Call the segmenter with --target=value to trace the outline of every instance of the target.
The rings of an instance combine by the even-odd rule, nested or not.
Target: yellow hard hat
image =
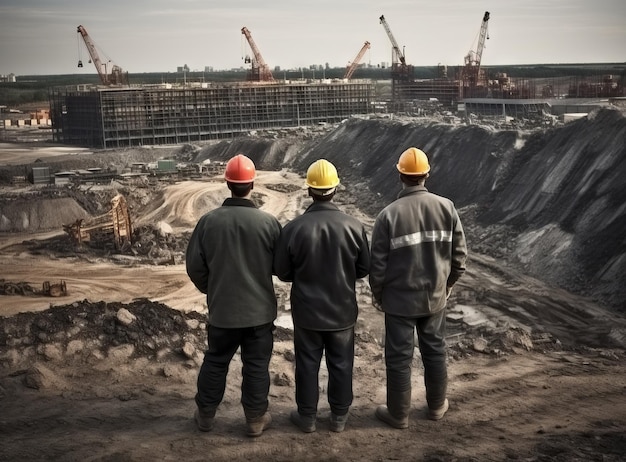
[[[326,190],[334,188],[340,183],[337,171],[334,165],[325,159],[321,159],[311,164],[307,171],[307,175],[305,185],[314,189]]]
[[[414,147],[410,147],[401,154],[397,166],[399,172],[406,175],[421,176],[426,175],[430,170],[430,166],[426,154],[421,150]]]

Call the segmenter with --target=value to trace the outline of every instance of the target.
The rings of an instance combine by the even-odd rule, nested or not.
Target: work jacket
[[[413,186],[402,189],[397,199],[380,212],[375,222],[372,238],[371,261],[369,280],[374,300],[381,305],[384,312],[397,316],[414,317],[426,316],[444,309],[446,304],[446,287],[452,287],[465,270],[467,254],[465,235],[457,212],[452,201],[429,192],[424,186]]]
[[[276,319],[277,303],[272,279],[273,271],[273,256],[282,225],[273,216],[258,209],[250,199],[236,198],[227,198],[220,207],[209,212],[200,218],[191,236],[186,253],[186,270],[191,280],[200,291],[206,294],[209,313],[209,323],[214,326],[224,328],[238,328],[258,326],[272,322]]]
[[[355,290],[356,279],[364,277],[368,274],[370,257],[368,240],[363,225],[356,219],[342,212],[333,203],[318,201],[310,205],[304,213],[284,226],[274,261],[275,273],[282,281],[292,281],[290,301],[294,325],[305,329],[325,331],[341,330],[353,326],[356,322],[358,311]]]

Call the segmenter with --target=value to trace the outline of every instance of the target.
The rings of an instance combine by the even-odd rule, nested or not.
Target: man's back
[[[363,225],[356,219],[342,212],[331,202],[314,202],[303,214],[284,226],[275,260],[275,272],[282,280],[293,281],[291,295],[291,304],[295,323],[310,329],[330,330],[350,327],[356,321],[357,309],[356,297],[354,292],[356,279],[366,276],[369,270],[369,250],[367,238]]]
[[[187,271],[191,279],[199,290],[207,294],[207,302],[209,306],[209,322],[219,327],[245,327],[263,324],[274,320],[276,316],[276,300],[273,287],[272,272],[273,253],[280,233],[280,225],[274,217],[256,208],[250,200],[238,198],[228,198],[222,206],[204,215],[199,221],[190,240],[187,252]]]
[[[370,270],[370,283],[373,293],[381,299],[386,312],[399,315],[412,316],[426,315],[445,308],[446,287],[450,282],[454,283],[465,270],[465,238],[462,226],[456,210],[450,200],[428,192],[424,186],[413,186],[405,189],[400,193],[398,199],[382,210],[377,218],[372,239],[372,266]]]

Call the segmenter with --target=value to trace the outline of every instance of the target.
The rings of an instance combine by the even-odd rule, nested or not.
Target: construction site
[[[100,85],[79,85],[50,88],[49,97],[53,141],[66,144],[102,148],[174,144],[234,138],[258,130],[274,130],[336,123],[354,116],[424,113],[424,106],[435,103],[441,111],[453,112],[462,118],[478,115],[515,119],[526,118],[541,122],[573,112],[582,113],[607,105],[606,98],[624,99],[623,79],[612,75],[563,81],[544,79],[539,83],[526,79],[518,79],[501,72],[490,75],[481,61],[488,34],[490,12],[484,12],[480,26],[477,42],[464,58],[464,64],[449,71],[447,66],[439,65],[435,79],[415,79],[413,65],[408,63],[383,14],[379,20],[390,40],[392,59],[389,74],[391,90],[389,95],[378,95],[373,80],[356,78],[361,60],[371,45],[368,40],[347,67],[342,79],[276,79],[246,27],[241,30],[252,53],[244,59],[249,66],[245,82],[220,83],[204,81],[190,81],[145,85],[129,84],[128,73],[118,66],[103,61],[92,39],[82,25],[77,28],[100,78]]]
[[[343,80],[293,81],[276,81],[264,60],[248,29],[241,29],[253,53],[245,59],[250,65],[247,81],[228,84],[219,84],[204,82],[186,82],[182,84],[143,85],[135,86],[128,85],[128,75],[115,64],[108,73],[93,42],[82,25],[77,29],[83,39],[101,79],[101,85],[51,89],[49,97],[54,141],[66,144],[104,148],[185,143],[230,138],[255,131],[337,123],[355,114],[370,113],[374,92],[373,82],[351,80],[360,59],[369,45],[367,41],[347,71]]]
[[[252,49],[246,82],[218,83],[192,81],[132,86],[125,70],[101,60],[84,27],[77,30],[99,72],[100,84],[51,88],[50,97],[55,142],[0,140],[0,435],[0,461],[296,461],[460,461],[621,462],[626,454],[626,414],[623,403],[626,378],[626,220],[626,111],[621,80],[615,78],[520,81],[507,75],[488,77],[481,63],[482,45],[467,55],[465,65],[450,74],[441,66],[436,79],[416,79],[384,16],[379,18],[393,46],[388,99],[379,97],[375,82],[359,78],[359,62],[370,45],[367,41],[339,80],[276,80],[245,27],[240,31]],[[241,152],[257,166],[251,202],[284,225],[306,212],[312,201],[303,182],[309,165],[323,157],[336,166],[340,180],[332,203],[362,223],[369,239],[379,212],[398,197],[402,187],[396,166],[399,155],[410,145],[426,151],[431,167],[426,188],[453,201],[465,231],[469,254],[467,269],[450,294],[445,313],[449,411],[441,421],[428,420],[422,358],[416,347],[411,365],[412,397],[408,428],[399,431],[377,420],[374,410],[386,401],[385,316],[374,306],[367,276],[355,282],[358,316],[355,328],[353,399],[344,433],[330,431],[327,365],[320,363],[317,431],[304,434],[290,422],[290,412],[296,408],[294,334],[289,283],[272,277],[277,304],[269,397],[272,425],[258,438],[247,437],[241,399],[242,361],[235,353],[213,430],[200,433],[194,421],[197,378],[208,343],[206,295],[197,290],[186,273],[186,250],[197,221],[231,195],[224,179],[224,163]],[[478,39],[487,40],[489,14],[483,14]]]

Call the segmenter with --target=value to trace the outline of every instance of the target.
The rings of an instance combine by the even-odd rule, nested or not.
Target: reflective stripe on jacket
[[[464,272],[467,255],[465,235],[457,212],[452,201],[429,192],[424,186],[412,186],[402,190],[396,200],[380,212],[376,220],[372,237],[371,262],[369,279],[373,297],[386,313],[408,317],[429,315],[445,308],[446,300],[446,286],[451,287]]]

